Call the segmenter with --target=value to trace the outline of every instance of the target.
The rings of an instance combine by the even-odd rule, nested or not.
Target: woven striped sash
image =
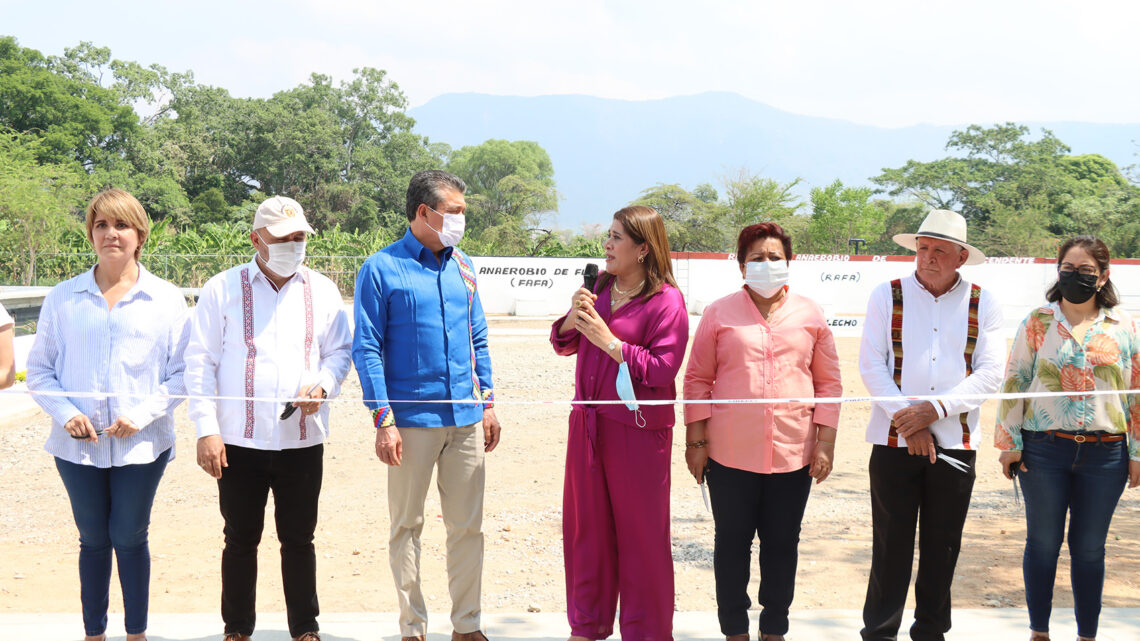
[[[903,293],[900,279],[891,280],[892,305],[891,328],[891,338],[894,357],[893,379],[900,392],[902,387],[903,355]],[[972,358],[976,345],[979,329],[978,308],[982,288],[974,283],[971,287],[967,323],[967,335],[964,356],[967,377],[972,373]],[[959,418],[962,429],[962,440],[965,449],[971,449],[969,428],[967,420],[967,413],[960,413]],[[888,436],[888,447],[899,447],[897,429],[892,419]]]
[[[458,249],[454,249],[452,255],[455,259],[466,288],[468,304],[468,317],[470,352],[474,398],[482,401],[482,396],[476,368],[476,359],[473,341],[473,332],[471,315],[476,287],[475,273],[471,264],[468,260]]]

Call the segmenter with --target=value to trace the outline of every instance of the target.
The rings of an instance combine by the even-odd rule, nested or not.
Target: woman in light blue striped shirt
[[[150,560],[147,532],[155,493],[167,463],[174,458],[174,410],[184,393],[183,374],[187,305],[179,289],[142,268],[137,259],[149,233],[149,219],[141,204],[128,193],[114,188],[96,195],[86,209],[86,230],[99,261],[92,269],[54,287],[44,300],[27,366],[27,381],[37,403],[52,417],[52,428],[44,448],[52,455],[69,496],[80,537],[79,572],[86,641],[105,640],[112,551],[117,559],[128,641],[145,639],[149,594]]]

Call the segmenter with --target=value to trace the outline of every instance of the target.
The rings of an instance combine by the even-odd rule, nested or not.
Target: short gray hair
[[[434,209],[439,203],[442,197],[441,192],[451,189],[463,194],[466,190],[466,185],[462,179],[455,175],[441,170],[430,170],[416,173],[410,181],[406,196],[406,216],[409,221],[415,220],[419,204],[425,204]]]

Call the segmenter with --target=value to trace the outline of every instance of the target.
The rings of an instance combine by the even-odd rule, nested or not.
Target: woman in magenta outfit
[[[661,216],[649,207],[633,206],[615,212],[605,247],[606,267],[593,292],[583,288],[574,293],[571,311],[554,323],[550,339],[558,355],[577,354],[575,404],[570,414],[564,493],[563,528],[568,617],[573,641],[604,639],[611,635],[619,596],[621,601],[620,629],[623,641],[672,640],[674,581],[670,540],[670,459],[675,410],[671,404],[642,405],[633,410],[626,404],[594,404],[590,401],[676,400],[675,381],[684,356],[688,337],[688,317],[684,300],[673,279],[667,237]]]

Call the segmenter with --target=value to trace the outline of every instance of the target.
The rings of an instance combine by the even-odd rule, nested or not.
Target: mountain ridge
[[[840,119],[800,115],[730,92],[719,91],[647,100],[609,99],[577,93],[523,97],[470,93],[444,94],[407,111],[416,121],[416,132],[457,148],[494,138],[537,141],[550,154],[561,199],[557,222],[560,227],[574,229],[584,223],[607,222],[612,213],[657,183],[677,183],[688,190],[705,181],[720,189],[720,178],[743,169],[785,182],[798,178],[804,181],[798,193],[806,202],[809,189],[839,179],[848,185],[869,185],[869,178],[909,160],[929,161],[946,156],[945,145],[952,131],[969,126],[921,124],[889,129]],[[1123,167],[1138,162],[1140,123],[1101,124],[1076,121],[1024,122],[1036,138],[1045,127],[1072,148],[1073,154],[1100,153]]]

